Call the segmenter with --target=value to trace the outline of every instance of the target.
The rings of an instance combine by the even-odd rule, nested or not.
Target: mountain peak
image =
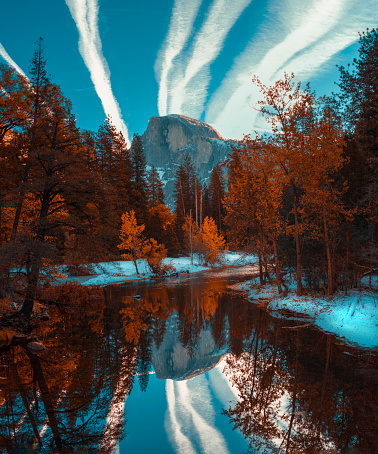
[[[170,205],[172,201],[173,183],[176,171],[188,154],[192,158],[198,177],[201,182],[207,179],[215,165],[226,157],[232,150],[231,146],[233,142],[225,139],[211,126],[201,121],[181,115],[172,114],[160,117],[156,116],[150,118],[147,129],[141,137],[146,159],[148,165],[154,166],[160,170],[166,183],[165,190],[166,200]]]

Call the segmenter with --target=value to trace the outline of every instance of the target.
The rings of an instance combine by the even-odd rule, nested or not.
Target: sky
[[[309,82],[318,95],[329,94],[337,90],[338,70],[336,65],[348,65],[358,54],[358,33],[378,25],[378,0],[102,0],[19,0],[3,4],[0,32],[0,62],[13,66],[17,71],[28,75],[30,61],[38,39],[42,37],[46,49],[47,69],[53,82],[60,86],[65,96],[71,99],[78,126],[95,132],[108,114],[129,143],[134,133],[142,134],[146,130],[150,116],[173,114],[181,114],[201,120],[212,125],[226,138],[239,139],[245,134],[263,130],[265,126],[253,108],[260,95],[250,79],[257,74],[265,84],[269,84],[282,77],[285,72],[294,72],[297,79],[304,83]]]

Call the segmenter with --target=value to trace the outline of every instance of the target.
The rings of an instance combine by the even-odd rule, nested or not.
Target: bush
[[[169,268],[169,265],[163,265],[163,261],[167,256],[167,252],[164,245],[158,244],[155,239],[151,238],[151,239],[145,241],[143,245],[143,256],[146,260],[151,271],[155,274],[166,274]]]

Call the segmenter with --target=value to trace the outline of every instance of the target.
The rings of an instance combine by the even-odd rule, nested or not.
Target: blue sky
[[[0,32],[0,63],[3,59],[28,74],[29,63],[38,38],[43,36],[48,60],[47,69],[55,83],[61,86],[64,94],[71,99],[78,124],[83,129],[97,130],[107,113],[129,141],[133,133],[144,133],[150,116],[174,113],[186,115],[208,122],[226,138],[240,138],[243,134],[264,127],[252,106],[259,96],[250,79],[256,73],[266,84],[282,77],[284,71],[293,71],[299,80],[310,83],[320,96],[336,89],[334,83],[338,78],[337,65],[347,65],[357,54],[358,32],[378,25],[377,0],[177,0],[19,0],[6,3],[3,11]]]

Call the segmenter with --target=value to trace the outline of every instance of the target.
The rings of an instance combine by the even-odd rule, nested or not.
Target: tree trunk
[[[27,274],[27,279],[28,281],[25,298],[23,305],[20,311],[26,318],[30,319],[33,309],[35,296],[36,294],[38,283],[42,260],[42,246],[45,238],[46,230],[45,224],[48,216],[48,212],[50,204],[49,174],[46,182],[41,205],[40,215],[38,221],[36,240],[34,242],[34,251],[31,252],[31,263],[30,270]]]
[[[293,206],[294,210],[295,230],[296,255],[296,267],[297,289],[297,294],[298,296],[302,295],[303,290],[302,287],[302,280],[301,257],[300,248],[299,225],[298,217],[297,196],[296,191],[293,185],[294,197],[294,201]]]
[[[30,164],[27,162],[25,166],[24,174],[19,193],[17,203],[16,210],[13,222],[10,240],[11,243],[15,241],[22,209],[24,199],[26,190],[26,184],[29,178]]]
[[[11,371],[17,387],[20,393],[21,397],[23,403],[29,418],[29,420],[32,426],[34,434],[40,446],[42,446],[42,442],[40,437],[35,419],[31,411],[30,406],[27,400],[27,396],[22,384],[15,365],[12,359],[7,357],[7,362],[10,367]]]
[[[33,255],[30,271],[27,276],[28,283],[27,286],[25,298],[20,312],[22,314],[28,319],[30,319],[33,309],[35,296],[36,294],[41,264],[41,255],[39,251],[36,251]]]
[[[334,292],[334,282],[332,262],[332,256],[330,246],[330,242],[328,230],[328,225],[326,215],[325,205],[323,205],[323,214],[324,234],[325,246],[327,258],[327,271],[328,283],[327,290],[328,296],[332,296]]]
[[[285,454],[289,454],[290,441],[293,424],[295,417],[295,412],[297,395],[298,383],[298,371],[299,357],[300,335],[300,331],[301,330],[297,329],[296,351],[295,364],[295,369],[294,386],[292,400],[292,411],[288,430],[287,435],[287,440],[286,445]]]
[[[282,292],[281,283],[282,283],[280,273],[280,267],[278,258],[277,245],[276,239],[274,237],[273,242],[274,260],[275,264],[276,284],[278,292],[281,296]]]
[[[259,276],[260,286],[262,287],[264,283],[263,273],[262,256],[260,251],[258,251],[258,256],[259,272]]]
[[[27,352],[30,360],[34,375],[36,377],[41,393],[41,395],[45,410],[49,420],[49,424],[53,435],[54,441],[58,449],[62,449],[62,442],[61,437],[59,431],[58,421],[56,417],[56,413],[54,404],[52,400],[51,394],[45,379],[42,367],[38,356]]]

